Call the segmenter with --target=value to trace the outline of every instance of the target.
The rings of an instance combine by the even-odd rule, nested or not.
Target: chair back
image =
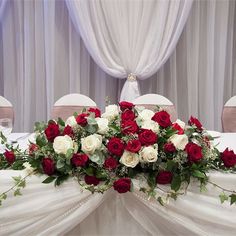
[[[74,112],[81,113],[81,112],[84,108],[95,107],[96,107],[96,103],[90,98],[86,96],[81,94],[73,93],[74,94],[69,94],[62,97],[55,102],[53,107],[51,117],[52,119],[56,119],[60,116],[63,120],[67,120],[66,119],[74,114]]]
[[[222,124],[223,132],[236,132],[236,96],[233,96],[226,102],[223,108],[222,115]]]
[[[171,101],[165,97],[161,95],[157,94],[145,94],[133,100],[133,103],[136,105],[141,105],[148,109],[153,110],[156,106],[157,105],[159,106],[170,114],[171,121],[174,122],[178,118],[177,113],[175,107]]]
[[[13,105],[5,98],[1,96],[0,97],[0,119],[7,118],[11,119],[13,124],[14,121],[14,112]]]

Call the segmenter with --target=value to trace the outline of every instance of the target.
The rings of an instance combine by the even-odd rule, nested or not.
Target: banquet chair
[[[139,105],[143,106],[148,109],[153,110],[156,106],[157,105],[159,106],[170,114],[170,117],[172,122],[176,121],[177,117],[177,113],[175,107],[171,101],[165,97],[161,95],[157,94],[146,94],[137,98],[132,101],[135,105]]]
[[[12,124],[14,120],[14,112],[13,105],[5,98],[1,96],[0,97],[0,119],[8,118],[12,120]]]
[[[226,102],[223,108],[222,115],[222,124],[223,132],[236,132],[236,96],[233,96]]]
[[[96,107],[96,103],[90,98],[84,95],[76,93],[71,93],[73,94],[68,94],[62,97],[55,102],[52,110],[51,117],[52,119],[56,119],[59,117],[63,119],[64,120],[73,115],[75,111],[76,112],[79,113],[85,108],[92,107]]]

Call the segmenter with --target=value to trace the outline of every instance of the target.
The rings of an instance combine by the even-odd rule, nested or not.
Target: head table
[[[22,196],[15,197],[9,194],[7,199],[3,201],[0,211],[0,235],[110,235],[218,235],[235,235],[236,231],[236,205],[230,206],[229,201],[221,204],[218,195],[222,192],[211,185],[207,186],[208,191],[200,193],[198,183],[192,183],[185,196],[178,196],[177,202],[171,199],[165,206],[161,206],[158,202],[148,198],[137,190],[140,187],[138,182],[134,182],[134,191],[129,193],[120,194],[111,189],[104,194],[92,194],[88,191],[82,190],[78,183],[72,179],[56,188],[51,184],[43,184],[44,176],[29,176],[26,181],[26,187],[22,191]],[[224,187],[229,188],[236,189],[236,175],[228,173],[212,172],[209,175],[211,181]],[[24,171],[2,170],[0,173],[0,191],[1,193],[13,186],[13,176],[25,175]],[[218,147],[221,151],[228,147],[236,151],[236,133],[222,133],[220,138],[216,139],[214,143],[219,143]],[[28,141],[34,137],[23,134],[16,133],[9,136],[9,140],[17,140],[22,148],[27,147]]]

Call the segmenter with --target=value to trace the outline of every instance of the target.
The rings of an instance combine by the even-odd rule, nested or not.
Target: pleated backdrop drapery
[[[117,103],[124,81],[113,77],[105,73],[92,59],[71,20],[65,1],[26,1],[8,0],[1,17],[0,36],[0,93],[13,103],[15,111],[15,120],[14,131],[31,131],[35,121],[49,119],[52,104],[60,97],[68,93],[76,92],[90,96],[103,110],[107,95],[112,103]],[[186,121],[191,114],[199,117],[206,128],[211,129],[221,130],[221,112],[224,102],[231,96],[236,94],[236,10],[234,1],[208,0],[210,1],[194,1],[186,24],[175,49],[170,57],[158,72],[145,81],[140,81],[141,94],[150,93],[158,93],[167,97],[176,105],[179,117]]]
[[[78,30],[90,54],[95,61],[104,71],[112,76],[119,78],[127,78],[121,93],[121,100],[131,101],[141,95],[140,94],[137,81],[135,77],[142,79],[148,78],[156,72],[165,62],[173,51],[175,47],[187,19],[192,4],[192,0],[162,0],[158,1],[154,0],[144,1],[146,0],[126,1],[118,0],[114,1],[104,0],[96,1],[70,0],[66,0],[69,11],[75,25]]]

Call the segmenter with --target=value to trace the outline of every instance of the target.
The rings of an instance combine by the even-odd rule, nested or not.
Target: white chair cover
[[[73,94],[69,94],[62,97],[58,100],[56,101],[52,110],[51,118],[53,119],[57,119],[59,117],[63,118],[61,119],[66,119],[70,116],[72,116],[74,112],[78,112],[79,113],[81,112],[83,108],[94,107],[96,107],[96,103],[93,100],[86,96],[81,94],[77,94],[75,93]]]
[[[0,97],[0,119],[4,118],[8,118],[12,119],[13,122],[14,120],[14,112],[12,104],[5,98],[1,96]]]
[[[170,114],[171,120],[172,122],[176,120],[178,116],[175,108],[173,104],[170,100],[163,96],[158,94],[145,94],[147,95],[143,95],[133,100],[133,103],[137,105],[141,105],[148,109],[153,110],[155,107],[157,105],[164,109],[165,110]]]
[[[236,96],[233,96],[228,100],[224,106],[222,114],[222,122],[223,132],[236,132]]]

